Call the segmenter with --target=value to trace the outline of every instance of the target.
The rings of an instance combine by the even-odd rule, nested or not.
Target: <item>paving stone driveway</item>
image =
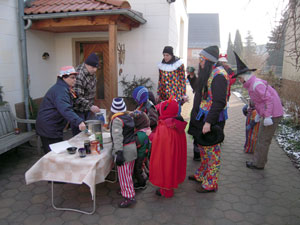
[[[51,193],[50,184],[44,181],[26,185],[24,178],[25,173],[39,158],[35,151],[24,146],[17,151],[11,151],[0,156],[0,225],[9,224],[26,224],[31,225],[40,224],[63,225],[98,224],[108,225],[119,224],[141,225],[176,224],[225,225],[233,224],[238,225],[263,224],[300,225],[300,174],[274,140],[271,146],[268,164],[263,171],[252,170],[245,167],[245,161],[252,157],[242,152],[242,147],[244,143],[244,129],[245,117],[241,114],[242,101],[233,95],[230,100],[229,119],[226,124],[225,131],[226,138],[222,145],[220,182],[218,192],[201,194],[195,192],[197,183],[187,180],[176,190],[175,195],[172,199],[164,199],[154,195],[155,187],[149,186],[146,190],[137,192],[137,203],[134,208],[124,209],[119,209],[117,205],[121,198],[116,192],[118,184],[103,183],[97,185],[97,209],[94,215],[85,215],[73,212],[56,211],[51,205]],[[90,191],[85,185],[55,184],[57,194],[55,200],[56,204],[66,207],[79,207],[89,210],[91,206]],[[192,160],[192,141],[188,137],[188,158],[187,175],[191,174],[200,164]],[[192,99],[190,103],[185,105],[183,109],[184,118],[188,117]],[[190,89],[188,93],[192,96]]]

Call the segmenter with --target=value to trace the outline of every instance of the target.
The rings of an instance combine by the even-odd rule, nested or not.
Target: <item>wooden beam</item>
[[[111,82],[110,83],[110,98],[111,102],[113,98],[118,96],[118,85],[117,66],[117,25],[114,21],[110,21],[112,22],[109,25],[109,65]]]
[[[77,26],[75,27],[82,26],[93,26],[108,25],[110,21],[110,17],[106,16],[94,16],[88,17],[85,16],[81,17],[74,17],[55,19],[47,19],[43,20],[33,21],[32,28],[37,30],[41,29],[53,28],[68,27],[72,27]]]

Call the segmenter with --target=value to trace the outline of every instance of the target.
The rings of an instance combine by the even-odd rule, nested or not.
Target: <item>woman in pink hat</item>
[[[68,121],[73,125],[77,126],[81,131],[86,129],[83,119],[76,114],[73,109],[73,99],[76,98],[76,95],[72,88],[75,84],[76,80],[76,75],[78,74],[72,66],[63,66],[60,70],[57,76],[57,80],[56,84],[49,89],[44,97],[39,109],[36,122],[36,130],[38,135],[40,135],[44,150],[45,154],[51,151],[49,145],[63,140],[63,130]]]

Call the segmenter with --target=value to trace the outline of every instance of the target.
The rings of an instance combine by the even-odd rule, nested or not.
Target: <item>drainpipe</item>
[[[29,96],[28,77],[28,69],[27,54],[26,35],[24,24],[24,18],[23,20],[24,12],[24,0],[20,0],[18,1],[19,21],[20,36],[21,48],[22,63],[23,83],[24,100],[25,108],[25,115],[26,119],[29,119],[30,115],[29,110]],[[31,132],[31,128],[30,124],[27,124],[27,130]]]

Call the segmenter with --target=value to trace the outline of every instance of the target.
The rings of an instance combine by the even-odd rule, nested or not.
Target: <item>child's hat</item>
[[[227,58],[227,54],[222,55],[221,53],[218,60],[220,62],[228,62]]]
[[[124,98],[122,98],[116,97],[118,98],[114,98],[111,106],[111,112],[115,113],[124,112],[127,110],[126,107],[126,105],[123,99]]]
[[[133,92],[132,96],[139,105],[145,102],[147,102],[147,101],[149,97],[148,89],[146,87],[142,86],[140,86],[136,87],[133,91]]]
[[[150,126],[150,121],[146,113],[138,110],[136,110],[130,115],[133,117],[135,125],[135,128],[138,130],[145,128],[151,127]]]
[[[159,117],[160,119],[164,119],[169,118],[176,117],[178,113],[179,107],[179,105],[177,101],[171,96],[168,100],[162,102],[156,106],[158,110],[160,116]]]

